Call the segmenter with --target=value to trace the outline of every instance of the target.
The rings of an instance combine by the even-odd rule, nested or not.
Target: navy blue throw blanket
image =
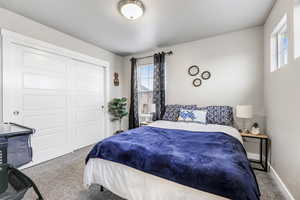
[[[214,133],[208,132],[195,132],[180,130],[165,129],[147,126],[128,131],[118,135],[107,138],[95,145],[87,157],[86,162],[91,158],[99,158],[123,164],[150,174],[160,177],[197,189],[235,200],[256,200],[260,199],[260,194],[254,173],[247,158],[246,153],[241,143],[235,138],[224,133],[218,132]]]

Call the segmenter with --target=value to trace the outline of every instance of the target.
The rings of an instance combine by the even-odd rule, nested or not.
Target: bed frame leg
[[[100,189],[101,190],[99,191],[104,192],[104,188],[101,184]]]

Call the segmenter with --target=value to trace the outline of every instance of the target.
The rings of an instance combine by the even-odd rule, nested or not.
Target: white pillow
[[[179,115],[178,121],[190,122],[194,122],[204,124],[206,124],[206,120],[207,110],[197,110],[181,109]]]

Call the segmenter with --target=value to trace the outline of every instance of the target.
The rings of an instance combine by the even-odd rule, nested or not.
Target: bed
[[[111,137],[100,142],[93,148],[87,157],[84,175],[84,185],[88,187],[93,184],[98,184],[103,186],[119,196],[129,200],[210,200],[233,199],[257,200],[260,196],[259,188],[242,144],[243,142],[239,133],[235,128],[227,126],[208,124],[206,125],[194,123],[163,121],[157,121],[150,125],[128,131],[116,136]]]

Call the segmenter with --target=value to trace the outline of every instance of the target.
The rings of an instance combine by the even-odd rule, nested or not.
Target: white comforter
[[[157,121],[152,123],[148,126],[159,127],[157,128],[175,129],[192,131],[207,132],[223,132],[234,137],[240,141],[243,145],[243,141],[241,136],[237,129],[236,129],[232,127],[219,125],[211,124],[204,124],[188,122],[182,122],[164,121]]]
[[[143,172],[118,163],[113,162],[96,158],[97,159],[90,159],[85,168],[84,177],[84,185],[87,187],[92,184],[98,184],[103,186],[114,193],[128,200],[224,200],[226,198],[195,189],[158,177]],[[170,129],[175,129],[204,132],[223,132],[236,138],[242,143],[242,139],[238,131],[234,128],[226,126],[214,125],[205,125],[193,123],[161,121],[157,121],[148,126]]]

